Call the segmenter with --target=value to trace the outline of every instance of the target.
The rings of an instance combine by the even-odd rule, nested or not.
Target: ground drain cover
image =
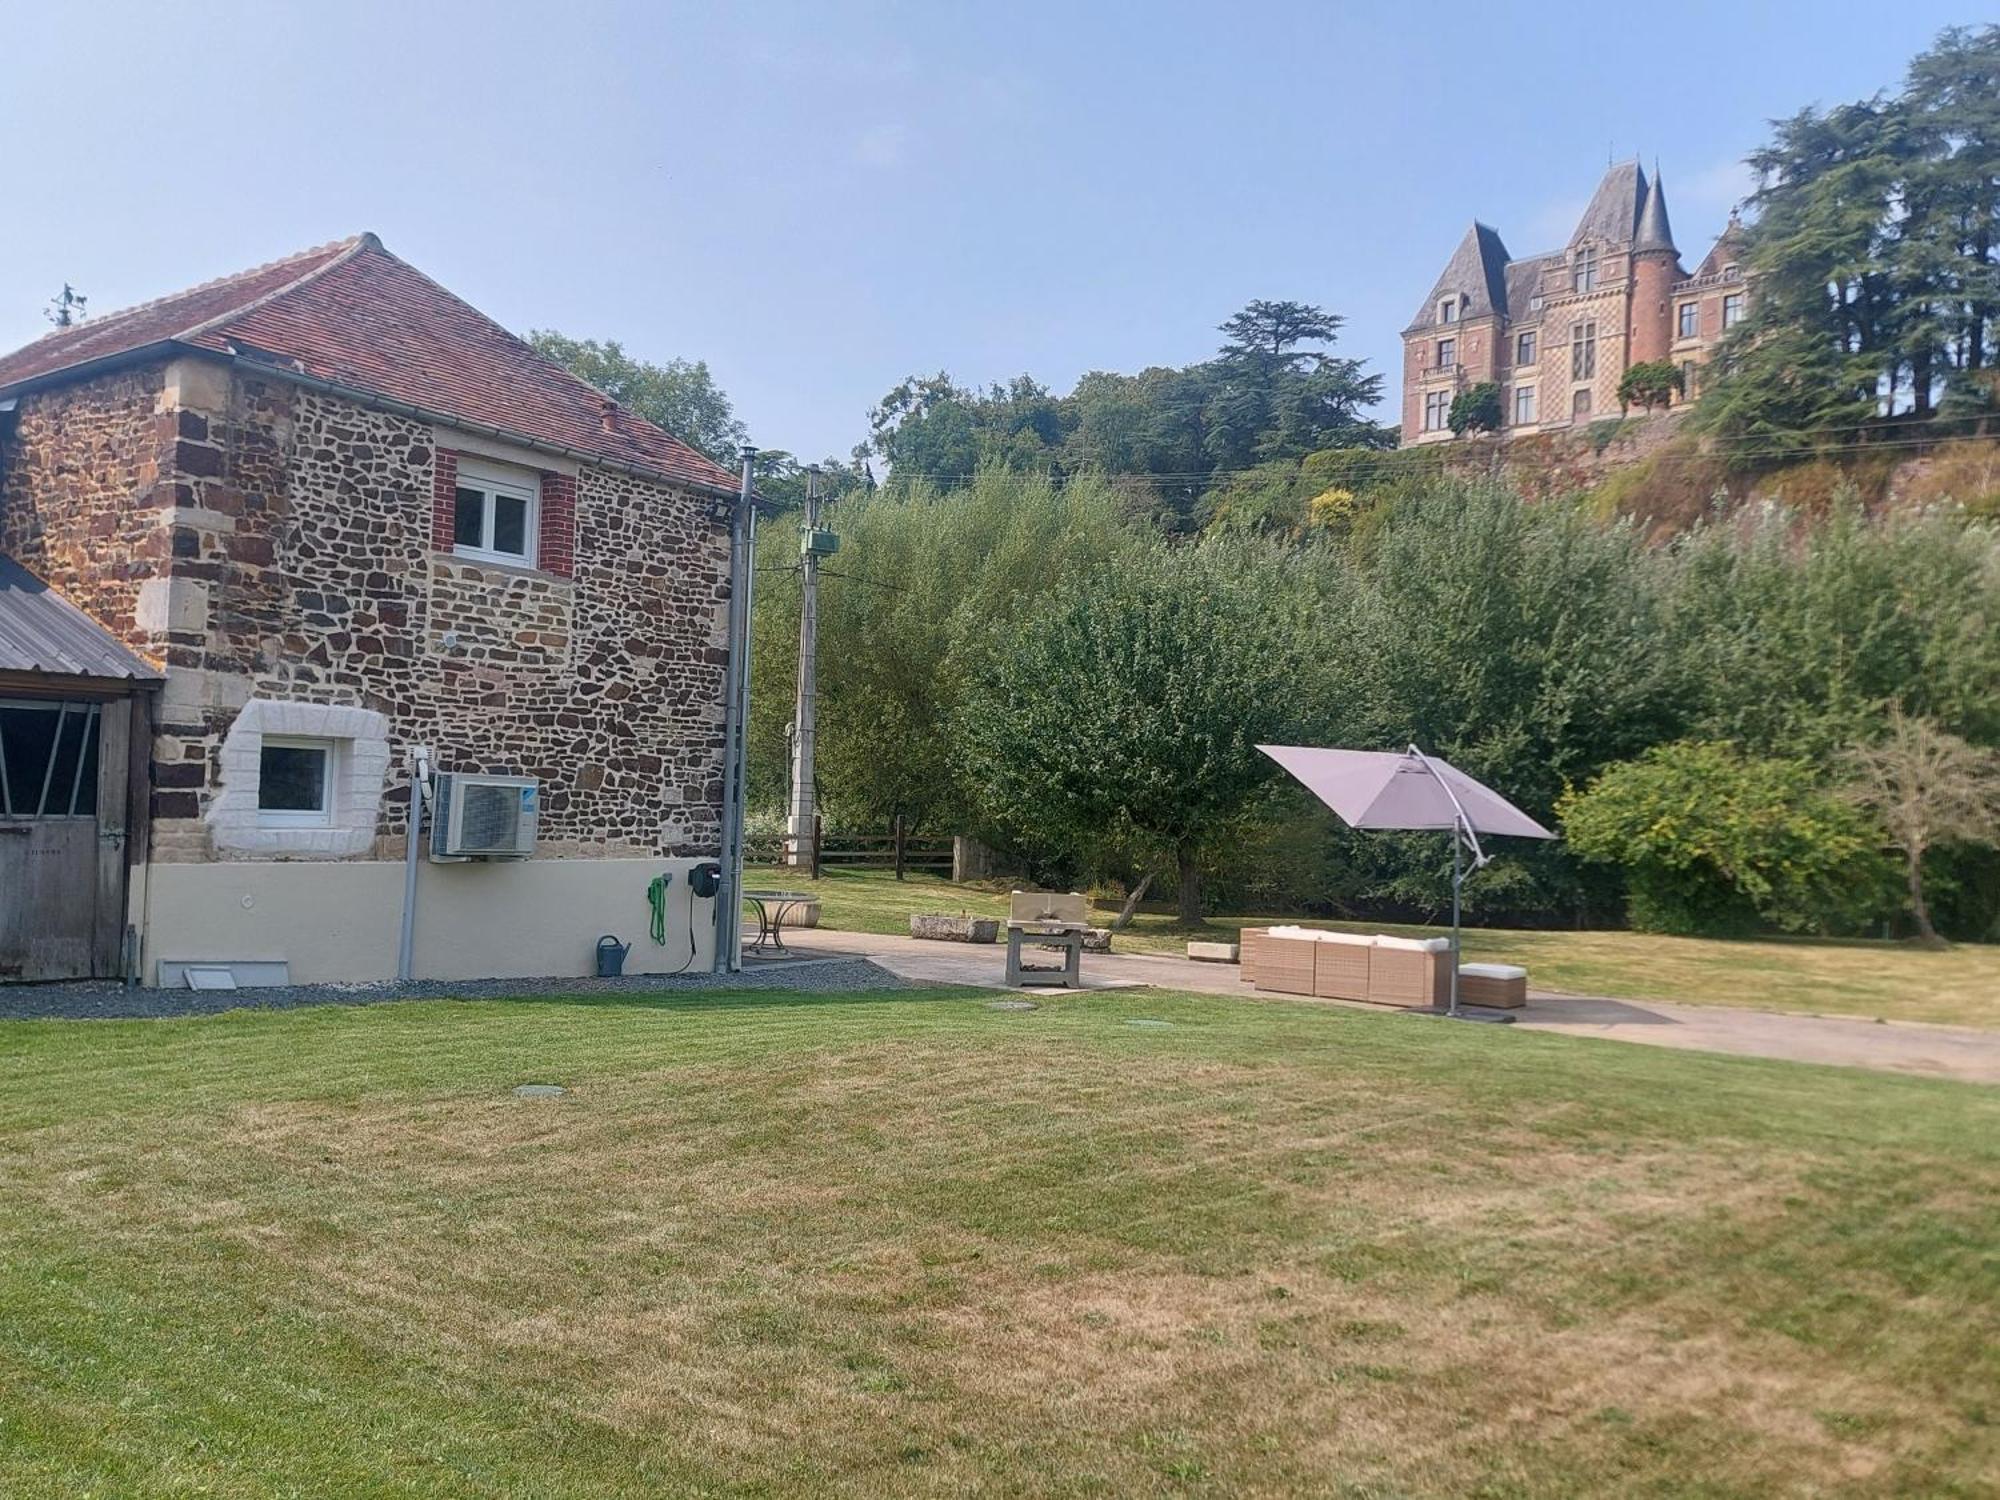
[[[559,1085],[537,1083],[517,1086],[513,1091],[518,1098],[555,1098],[563,1096],[567,1091]]]
[[[1156,1019],[1136,1018],[1125,1021],[1128,1027],[1143,1029],[1171,1029],[1175,1023]]]
[[[1039,1008],[1037,1002],[1016,999],[988,1001],[988,1008],[1000,1011],[1018,1012],[1033,1011]]]

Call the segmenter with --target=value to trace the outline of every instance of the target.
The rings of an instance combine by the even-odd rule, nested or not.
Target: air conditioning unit
[[[530,857],[536,841],[539,797],[536,778],[443,772],[436,774],[432,809],[430,857],[434,860],[517,859]]]

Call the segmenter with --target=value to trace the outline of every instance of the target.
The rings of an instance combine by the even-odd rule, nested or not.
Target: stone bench
[[[996,943],[999,933],[998,918],[978,917],[965,914],[924,913],[911,915],[909,922],[912,938],[942,941],[989,944]]]

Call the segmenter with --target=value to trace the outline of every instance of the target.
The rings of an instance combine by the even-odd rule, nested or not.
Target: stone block
[[[1237,963],[1239,959],[1239,945],[1235,943],[1207,941],[1190,941],[1187,946],[1187,957],[1193,961],[1223,963]]]
[[[915,938],[932,940],[990,944],[997,941],[1000,925],[998,919],[960,914],[921,913],[910,916],[910,933]]]

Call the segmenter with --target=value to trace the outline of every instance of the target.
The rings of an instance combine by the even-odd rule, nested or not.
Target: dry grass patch
[[[531,1494],[1659,1494],[1978,1493],[1995,1464],[1994,1356],[1975,1319],[1996,1293],[2000,1098],[1979,1089],[1191,997],[1088,995],[1011,1015],[950,995],[643,1004],[434,1004],[157,1024],[36,1024],[0,1030],[0,1168],[11,1188],[0,1208],[0,1492]],[[568,1085],[559,1101],[513,1098],[528,1078]]]

